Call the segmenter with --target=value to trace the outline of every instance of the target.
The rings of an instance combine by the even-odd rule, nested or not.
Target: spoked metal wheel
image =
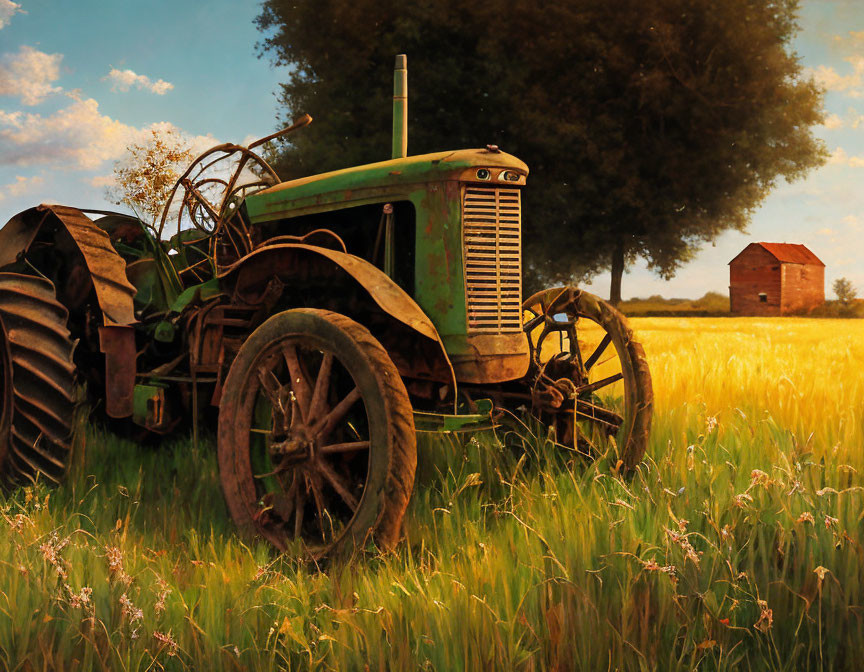
[[[242,529],[262,535],[282,551],[293,546],[313,559],[353,549],[372,537],[380,546],[389,547],[396,542],[412,488],[416,461],[416,444],[411,406],[401,378],[383,348],[364,327],[341,315],[322,310],[298,309],[276,314],[259,327],[241,347],[226,379],[220,407],[218,445],[221,481],[232,517]]]
[[[652,413],[653,394],[650,374],[642,346],[634,340],[622,314],[602,299],[572,287],[563,287],[538,292],[523,303],[523,308],[528,314],[524,327],[531,349],[531,369],[528,375],[534,413],[554,427],[558,441],[594,456],[613,449],[625,468],[630,469],[638,464],[647,449]]]

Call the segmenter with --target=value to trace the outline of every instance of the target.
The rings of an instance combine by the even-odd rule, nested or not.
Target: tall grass
[[[84,457],[63,489],[28,488],[0,500],[0,669],[398,670],[797,669],[859,669],[864,635],[864,478],[864,342],[858,321],[644,318],[632,321],[649,357],[656,390],[656,416],[651,449],[643,467],[628,481],[614,476],[611,458],[589,463],[552,450],[541,428],[526,428],[526,451],[503,449],[491,433],[470,438],[421,436],[418,481],[406,524],[406,538],[396,553],[316,570],[236,538],[222,502],[212,445],[196,451],[187,440],[147,449],[92,428],[86,433]]]

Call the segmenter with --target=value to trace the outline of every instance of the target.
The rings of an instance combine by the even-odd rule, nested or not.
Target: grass
[[[617,307],[628,316],[725,316],[730,313],[730,302],[728,296],[717,292],[709,292],[698,299],[686,299],[666,298],[656,295],[646,298],[633,298],[623,302]]]
[[[613,475],[610,458],[588,464],[551,450],[539,428],[523,456],[502,450],[491,433],[470,438],[421,437],[418,480],[406,524],[406,539],[395,553],[321,571],[275,556],[262,544],[245,544],[235,536],[222,502],[212,447],[180,440],[147,449],[92,428],[85,434],[85,456],[63,489],[25,488],[0,501],[0,669],[21,670],[368,670],[857,669],[864,636],[864,375],[864,340],[855,320],[644,318],[631,320],[647,351],[656,389],[656,415],[651,449],[643,467],[627,482]]]

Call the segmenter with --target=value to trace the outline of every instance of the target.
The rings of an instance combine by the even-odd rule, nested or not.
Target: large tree
[[[527,161],[531,169],[525,204],[526,281],[530,284],[581,279],[605,269],[612,269],[611,299],[620,300],[621,277],[626,266],[641,255],[662,277],[670,277],[703,244],[729,228],[743,230],[752,213],[780,178],[796,179],[825,160],[826,151],[810,130],[823,119],[821,91],[803,72],[790,44],[797,30],[798,0],[537,0],[525,4],[501,0],[404,3],[393,0],[265,0],[257,22],[264,35],[259,53],[293,69],[280,94],[287,118],[306,111],[317,121],[281,149],[279,167],[286,178],[388,158],[392,86],[389,72],[396,52],[409,55],[409,152],[416,153],[495,144]]]

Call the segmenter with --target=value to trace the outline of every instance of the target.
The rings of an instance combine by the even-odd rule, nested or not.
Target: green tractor
[[[530,415],[545,424],[554,443],[585,455],[610,454],[620,471],[635,468],[647,449],[653,392],[645,356],[619,312],[601,299],[569,286],[547,290],[522,300],[521,197],[529,171],[524,162],[493,147],[407,156],[407,92],[405,56],[398,56],[395,73],[393,154],[389,160],[284,182],[253,149],[311,122],[307,115],[286,130],[245,147],[223,144],[198,157],[180,179],[155,228],[127,215],[44,204],[15,215],[0,231],[0,471],[8,482],[61,481],[69,459],[77,391],[85,386],[93,405],[110,418],[160,435],[191,426],[196,441],[199,419],[218,411],[218,462],[225,501],[242,531],[263,536],[280,550],[293,549],[318,559],[371,540],[386,548],[396,543],[414,483],[418,431],[477,431]]]

